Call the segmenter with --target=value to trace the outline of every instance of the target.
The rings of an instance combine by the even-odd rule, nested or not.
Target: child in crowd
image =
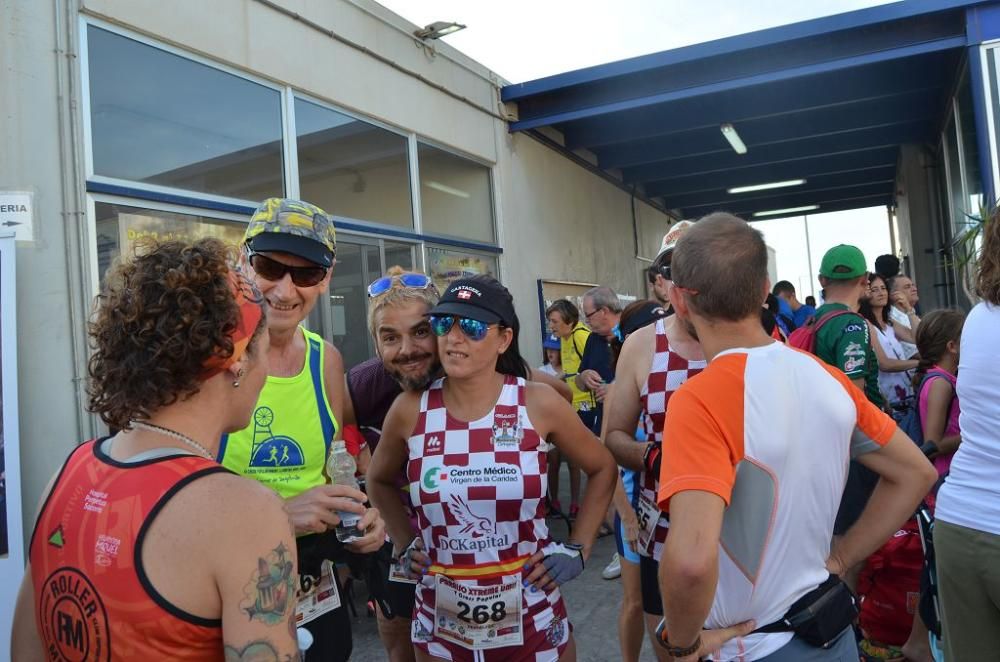
[[[538,369],[560,379],[563,373],[561,358],[561,345],[560,340],[555,334],[547,334],[543,339],[543,348],[545,359],[543,365]]]
[[[930,454],[940,475],[947,473],[953,456],[962,439],[959,426],[960,404],[955,390],[961,333],[964,322],[964,314],[955,310],[938,310],[930,313],[923,319],[917,331],[916,338],[920,361],[913,381],[923,435],[925,451]]]

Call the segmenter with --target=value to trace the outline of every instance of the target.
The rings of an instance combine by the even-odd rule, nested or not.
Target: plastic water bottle
[[[347,450],[345,441],[334,441],[326,464],[327,472],[332,484],[345,486],[358,489],[359,485],[355,476],[356,470],[356,464],[354,459]],[[350,542],[363,536],[364,532],[359,529],[358,525],[361,519],[361,515],[353,512],[337,511],[340,522],[336,528],[336,537],[342,542]]]

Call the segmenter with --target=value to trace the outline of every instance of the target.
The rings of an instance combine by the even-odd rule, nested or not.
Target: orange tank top
[[[142,543],[151,523],[168,500],[187,484],[203,476],[228,471],[213,461],[190,455],[174,455],[125,464],[111,459],[93,439],[73,451],[62,469],[36,523],[29,549],[37,628],[50,660],[79,662],[123,660],[224,660],[221,619],[208,619],[189,614],[166,601],[149,582],[141,562]]]

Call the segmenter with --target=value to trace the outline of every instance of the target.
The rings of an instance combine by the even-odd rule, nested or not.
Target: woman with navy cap
[[[403,393],[390,409],[369,473],[369,495],[382,512],[402,566],[418,578],[412,636],[418,660],[533,662],[576,660],[576,652],[559,586],[579,575],[611,498],[616,468],[610,455],[553,388],[527,381],[528,369],[518,350],[519,324],[509,292],[493,278],[480,276],[453,282],[429,316],[446,377],[435,381],[424,393]],[[569,541],[552,541],[545,522],[546,464],[551,443],[589,475],[584,504]],[[407,474],[418,530],[414,531],[398,498],[394,479],[402,468]]]

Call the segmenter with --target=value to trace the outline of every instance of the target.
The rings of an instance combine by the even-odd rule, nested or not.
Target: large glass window
[[[983,196],[981,172],[975,120],[974,103],[969,76],[967,73],[960,87],[957,100],[961,133],[960,139],[963,158],[965,191],[966,196],[964,213],[978,217],[983,203]],[[963,222],[969,219],[962,217]]]
[[[338,243],[337,262],[331,282],[329,296],[326,300],[321,299],[310,316],[309,327],[319,332],[339,349],[348,368],[368,359],[374,355],[374,347],[367,321],[367,285],[385,273],[388,268],[397,265],[406,270],[414,269],[414,245],[375,239],[343,236]],[[384,250],[385,262],[380,258]]]
[[[94,174],[253,201],[283,194],[280,93],[267,87],[94,26],[88,26],[88,42],[91,124]]]
[[[489,168],[458,156],[425,144],[420,144],[418,151],[422,221],[424,232],[460,237],[490,243],[495,243],[492,200]]]
[[[954,234],[956,228],[960,228],[964,218],[963,214],[966,207],[959,149],[959,145],[954,114],[952,113],[949,118],[944,131],[944,145],[947,164],[949,202],[952,224],[952,233]],[[945,241],[950,241],[950,237],[945,237]]]
[[[161,241],[173,240],[191,241],[212,236],[236,247],[241,242],[245,229],[245,223],[219,220],[190,214],[168,212],[102,202],[97,202],[95,206],[98,265],[99,276],[101,280],[114,260],[122,254],[130,255],[137,242],[146,239]]]
[[[405,137],[304,100],[295,99],[295,122],[297,137],[300,196],[335,215],[404,227],[413,227],[407,148],[407,141]]]

